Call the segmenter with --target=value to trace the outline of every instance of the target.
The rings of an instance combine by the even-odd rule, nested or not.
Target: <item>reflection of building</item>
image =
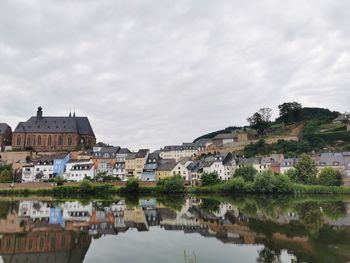
[[[55,262],[59,263],[72,262],[83,262],[86,253],[91,243],[91,237],[87,235],[78,235],[73,232],[64,230],[60,230],[52,231],[52,230],[33,232],[24,233],[20,235],[12,234],[3,234],[0,240],[2,245],[0,248],[0,254],[4,262],[26,262],[30,263],[39,262]]]

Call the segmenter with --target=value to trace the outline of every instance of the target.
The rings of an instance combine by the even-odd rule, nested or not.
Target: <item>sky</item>
[[[247,124],[246,119],[261,107],[271,107],[274,111],[274,118],[278,115],[277,105],[290,101],[299,101],[303,106],[323,107],[342,112],[350,110],[350,1],[338,0],[148,0],[1,0],[0,8],[0,122],[6,122],[14,129],[19,121],[24,121],[35,114],[38,106],[43,106],[44,116],[68,116],[70,109],[75,109],[77,116],[88,116],[95,132],[98,141],[129,148],[133,150],[140,148],[158,149],[163,146],[188,142],[203,134],[230,126]]]

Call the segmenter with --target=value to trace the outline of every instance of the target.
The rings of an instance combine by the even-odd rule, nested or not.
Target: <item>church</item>
[[[12,137],[12,148],[15,150],[24,150],[30,148],[36,151],[68,151],[82,148],[85,146],[92,146],[96,144],[96,138],[88,118],[86,117],[79,117],[75,116],[75,113],[66,117],[55,117],[43,116],[43,111],[41,107],[39,107],[36,115],[25,122],[20,122],[14,131]]]

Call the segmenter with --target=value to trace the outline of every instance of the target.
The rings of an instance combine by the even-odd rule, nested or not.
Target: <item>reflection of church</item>
[[[44,214],[46,207],[37,208],[37,211],[42,211],[44,216],[34,220],[29,217],[20,216],[19,209],[15,204],[15,207],[11,207],[7,217],[0,220],[0,231],[2,234],[0,237],[0,254],[4,262],[26,262],[30,263],[51,262],[57,262],[61,263],[70,262],[83,262],[85,256],[91,243],[91,237],[87,234],[76,229],[75,231],[63,229],[60,224],[50,224],[49,220],[46,220]]]

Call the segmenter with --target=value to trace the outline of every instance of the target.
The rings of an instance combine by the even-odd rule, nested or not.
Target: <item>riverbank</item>
[[[84,182],[79,184],[55,186],[53,185],[49,188],[25,188],[25,184],[22,184],[20,188],[14,188],[0,189],[0,196],[26,196],[30,195],[43,196],[66,197],[84,197],[88,196],[103,197],[114,195],[142,194],[147,195],[156,195],[163,194],[167,195],[178,194],[194,194],[198,195],[203,194],[231,195],[236,194],[249,194],[253,195],[274,194],[283,195],[306,194],[327,194],[350,195],[350,187],[342,186],[327,186],[313,185],[291,184],[286,186],[274,187],[268,187],[257,189],[250,183],[243,183],[237,180],[231,180],[217,185],[190,187],[178,186],[173,188],[169,191],[160,185],[141,185],[137,183],[133,185],[123,185],[119,186],[109,183],[93,183]]]

